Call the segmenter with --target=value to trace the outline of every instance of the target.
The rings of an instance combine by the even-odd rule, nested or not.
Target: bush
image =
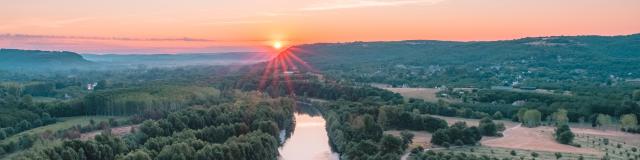
[[[496,136],[498,131],[498,127],[490,118],[486,117],[487,118],[483,118],[480,122],[479,125],[478,129],[479,128],[482,134],[482,135],[487,136]]]
[[[442,145],[443,147],[448,148],[450,147],[450,144],[448,142],[444,142]]]
[[[413,154],[417,154],[423,151],[425,149],[421,146],[419,146],[417,147],[412,149],[411,152]]]
[[[555,153],[554,154],[556,158],[556,159],[560,159],[562,157],[562,153],[557,152]]]
[[[534,152],[532,152],[531,155],[533,157],[538,157],[540,155],[538,153]]]
[[[566,144],[570,144],[572,143],[575,136],[571,131],[568,125],[564,124],[559,126],[558,126],[555,131],[555,138],[559,143]]]

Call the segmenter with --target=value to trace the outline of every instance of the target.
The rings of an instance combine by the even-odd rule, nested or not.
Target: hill
[[[345,79],[352,79],[358,82],[372,83],[372,82],[411,86],[432,87],[443,85],[449,85],[461,87],[488,87],[497,85],[514,86],[531,86],[542,88],[556,89],[569,86],[579,86],[585,83],[589,85],[614,85],[623,83],[627,80],[640,77],[640,34],[621,36],[573,36],[539,37],[500,41],[464,42],[442,41],[426,41],[420,40],[389,42],[362,42],[327,44],[313,44],[297,46],[294,52],[298,56],[319,69]]]
[[[13,70],[38,70],[45,69],[49,70],[62,69],[75,68],[80,67],[84,65],[89,65],[93,63],[85,59],[80,55],[76,53],[63,51],[62,52],[54,51],[27,50],[9,49],[0,49],[0,69]]]

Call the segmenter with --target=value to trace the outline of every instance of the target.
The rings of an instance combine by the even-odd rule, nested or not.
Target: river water
[[[312,106],[305,106],[304,109],[298,109],[294,115],[295,121],[294,128],[291,133],[290,137],[286,138],[286,131],[281,131],[281,139],[284,139],[284,143],[279,150],[281,155],[279,159],[282,160],[339,160],[339,155],[331,150],[329,143],[329,141],[325,127],[325,121],[324,119],[315,108],[308,108]]]

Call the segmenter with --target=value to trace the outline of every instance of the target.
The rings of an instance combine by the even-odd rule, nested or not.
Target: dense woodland
[[[276,138],[281,128],[287,127],[293,109],[291,100],[263,98],[257,93],[249,94],[238,93],[238,101],[217,105],[194,108],[168,114],[157,120],[147,120],[142,123],[138,131],[121,138],[105,134],[89,141],[81,141],[77,140],[65,141],[62,145],[31,151],[23,155],[22,158],[31,159],[131,159],[142,157],[158,159],[274,159],[278,156],[277,149],[279,144]]]

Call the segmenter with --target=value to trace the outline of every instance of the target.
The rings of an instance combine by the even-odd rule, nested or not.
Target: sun
[[[273,48],[276,49],[280,49],[284,46],[283,45],[281,41],[274,41],[272,45]]]

